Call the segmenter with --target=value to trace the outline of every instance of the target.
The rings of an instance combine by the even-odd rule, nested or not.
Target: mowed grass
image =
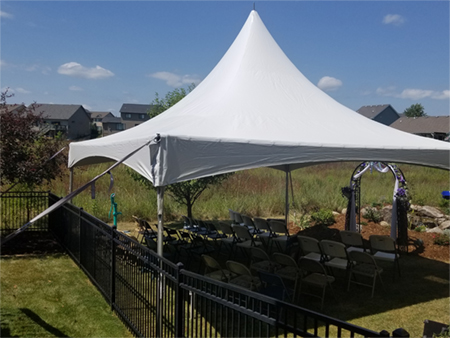
[[[221,185],[212,187],[205,191],[193,207],[193,217],[201,219],[228,219],[228,208],[235,210],[253,217],[268,217],[284,215],[285,206],[285,184],[286,176],[284,172],[268,168],[261,168],[237,172]],[[121,165],[112,171],[114,182],[114,188],[109,192],[110,179],[108,174],[96,182],[96,198],[92,200],[90,188],[74,198],[73,203],[102,220],[112,222],[108,215],[110,208],[110,193],[116,192],[115,200],[121,213],[119,221],[129,222],[133,220],[132,215],[151,220],[156,220],[156,190],[149,190],[131,178],[125,166]],[[344,162],[310,166],[293,171],[292,176],[294,199],[290,195],[291,206],[298,214],[321,208],[338,211],[346,207],[347,201],[341,194],[341,188],[349,185],[351,175],[359,162]],[[399,165],[400,169],[404,172],[414,204],[437,206],[442,202],[441,192],[449,189],[449,172],[445,170],[409,165]],[[379,203],[392,203],[394,180],[392,173],[382,174],[375,171],[365,173],[362,178],[361,189],[361,201],[363,206]],[[79,187],[109,167],[108,163],[74,169],[74,188]],[[165,221],[176,221],[186,214],[186,207],[175,203],[169,194],[165,194]],[[51,191],[59,196],[68,195],[69,177],[66,170],[61,181],[57,180],[42,189]]]
[[[68,255],[50,255],[46,256],[24,258],[18,257],[0,259],[1,269],[1,337],[133,337],[117,316],[113,313],[105,300],[83,272],[75,265]]]

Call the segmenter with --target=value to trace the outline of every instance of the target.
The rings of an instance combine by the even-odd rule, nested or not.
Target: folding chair
[[[321,288],[322,292],[320,296],[316,294],[305,292],[303,293],[321,299],[321,311],[323,307],[325,297],[326,289],[328,285],[333,292],[331,284],[335,281],[334,277],[327,274],[326,270],[322,264],[318,261],[302,257],[299,261],[298,265],[300,269],[305,275],[301,274],[299,285],[299,295],[303,292],[301,290],[303,285],[309,285],[317,288]]]
[[[268,221],[262,218],[256,218],[256,217],[253,219],[255,227],[258,231],[257,235],[260,240],[266,248],[268,251],[270,247],[270,242],[273,236],[273,234],[270,228]]]
[[[270,258],[268,254],[262,249],[258,247],[252,247],[250,250],[251,253],[250,270],[261,271],[273,272],[275,268],[275,264]]]
[[[322,253],[319,242],[317,239],[311,237],[298,235],[297,238],[302,255],[306,258],[314,260],[320,262],[323,260]]]
[[[222,268],[220,264],[212,257],[208,255],[201,255],[202,259],[205,265],[205,268],[204,275],[210,278],[217,280],[226,282],[230,279],[231,275],[230,271]]]
[[[247,227],[239,225],[234,225],[233,224],[232,229],[234,232],[236,239],[236,246],[240,248],[246,256],[248,255],[247,250],[251,248],[252,247],[256,247],[262,245],[262,243],[258,241],[256,241],[254,236],[252,235]]]
[[[218,230],[222,233],[223,237],[220,239],[219,252],[218,250],[219,253],[221,249],[223,244],[229,246],[231,256],[232,254],[233,256],[235,246],[237,241],[233,230],[232,229],[231,225],[228,224],[224,222],[220,222],[217,226]]]
[[[287,287],[282,278],[278,275],[265,271],[258,271],[259,278],[261,282],[261,287],[259,292],[267,296],[281,300],[286,301],[292,302],[294,299],[294,290]]]
[[[243,219],[244,226],[248,228],[249,232],[253,235],[257,234],[258,232],[253,221],[251,217],[245,215],[241,215],[242,221]]]
[[[293,297],[296,299],[297,292],[297,288],[299,281],[301,272],[294,258],[286,254],[280,253],[274,253],[272,256],[272,261],[277,265],[274,272],[277,276],[278,275],[285,280],[293,282],[293,287],[294,293]]]
[[[386,261],[393,262],[394,266],[393,278],[395,281],[395,266],[397,266],[398,273],[400,278],[399,254],[396,245],[395,240],[388,236],[376,235],[370,235],[369,240],[372,254],[374,258],[380,261]]]
[[[232,276],[229,281],[230,284],[233,284],[246,289],[253,290],[258,290],[261,285],[260,279],[252,275],[250,271],[244,264],[230,260],[226,262],[227,268],[230,272]]]
[[[282,252],[287,253],[289,248],[292,243],[292,239],[286,226],[284,222],[271,220],[269,223],[271,230],[275,235],[272,239],[272,243],[275,242],[279,251]]]
[[[324,240],[320,241],[320,247],[321,247],[324,259],[324,265],[330,268],[331,273],[333,268],[344,270],[347,272],[349,267],[349,261],[348,256],[345,245],[339,242],[328,240]]]
[[[347,252],[356,251],[364,252],[366,251],[363,239],[361,234],[357,232],[344,230],[340,231],[340,235],[342,243],[347,247]]]
[[[352,251],[348,253],[352,263],[350,266],[350,271],[348,281],[347,292],[350,288],[350,283],[353,283],[365,286],[372,287],[372,292],[371,297],[373,298],[375,288],[376,278],[379,277],[381,284],[383,284],[381,276],[382,268],[378,267],[376,262],[373,256],[365,252],[356,251]],[[372,284],[369,284],[358,281],[356,281],[356,275],[372,278]],[[355,279],[353,282],[351,277],[355,275]]]

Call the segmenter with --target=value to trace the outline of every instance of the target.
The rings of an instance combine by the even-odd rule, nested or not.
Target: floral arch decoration
[[[362,175],[368,171],[372,172],[374,170],[383,173],[391,172],[395,180],[392,207],[391,229],[390,236],[402,247],[406,247],[408,242],[407,231],[407,213],[410,207],[406,180],[404,175],[400,168],[396,165],[392,163],[378,162],[362,162],[354,169],[349,186],[342,188],[342,193],[348,200],[348,205],[346,215],[345,229],[352,231],[360,231],[360,227],[357,226],[356,219],[356,215],[358,215],[358,224],[360,224],[361,193],[360,192]]]

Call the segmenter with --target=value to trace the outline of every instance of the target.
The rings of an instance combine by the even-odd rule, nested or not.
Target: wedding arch
[[[361,228],[356,225],[361,223],[361,179],[364,173],[375,170],[381,173],[386,173],[390,172],[393,174],[395,181],[393,194],[392,207],[391,228],[390,235],[397,243],[401,247],[407,246],[408,241],[407,228],[407,213],[409,209],[409,203],[407,183],[404,175],[400,168],[396,165],[392,163],[380,162],[368,162],[367,161],[359,164],[352,173],[349,186],[342,188],[343,195],[349,199],[346,215],[345,229],[352,231],[360,231]],[[355,218],[358,217],[358,224]]]

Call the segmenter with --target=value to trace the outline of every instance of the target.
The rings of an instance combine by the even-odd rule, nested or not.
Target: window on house
[[[116,130],[124,130],[124,128],[123,124],[117,124],[116,126]]]
[[[131,118],[131,114],[125,114],[126,119],[127,118]]]
[[[145,114],[140,114],[140,119],[145,119]]]

